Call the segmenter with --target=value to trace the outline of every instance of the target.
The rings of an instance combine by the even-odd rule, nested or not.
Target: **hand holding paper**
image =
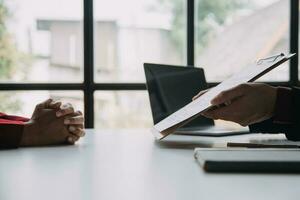
[[[227,106],[221,106],[221,107],[203,112],[202,115],[208,118],[214,119],[218,119],[235,122],[243,126],[246,126],[263,121],[272,117],[274,112],[277,90],[277,88],[270,86],[266,84],[252,83],[238,85],[233,88],[222,92],[214,98],[211,102],[214,106],[215,105],[225,104]]]
[[[198,115],[207,110],[213,108],[214,104],[211,104],[211,100],[215,98],[219,94],[223,91],[225,91],[235,87],[241,84],[254,81],[263,75],[290,59],[290,58],[296,54],[292,54],[284,57],[284,53],[276,56],[264,59],[262,59],[256,63],[246,68],[240,72],[235,74],[230,78],[224,81],[201,96],[195,100],[169,116],[155,125],[152,130],[157,139],[161,139],[174,132],[178,128],[182,126],[191,120]]]

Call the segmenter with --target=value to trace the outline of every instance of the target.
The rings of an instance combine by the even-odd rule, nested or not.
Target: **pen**
[[[237,147],[254,148],[300,148],[300,146],[298,145],[281,145],[269,144],[265,144],[249,143],[238,143],[228,142],[227,145],[227,147]]]

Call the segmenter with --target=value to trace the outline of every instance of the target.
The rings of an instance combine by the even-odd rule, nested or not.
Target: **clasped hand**
[[[30,120],[24,124],[23,136],[21,142],[21,146],[36,146],[45,145],[70,144],[74,144],[81,137],[85,136],[84,127],[84,118],[81,111],[75,111],[72,105],[68,103],[63,105],[62,102],[57,102],[49,99],[44,102],[37,105]]]

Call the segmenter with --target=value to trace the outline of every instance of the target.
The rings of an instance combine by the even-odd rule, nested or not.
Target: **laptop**
[[[199,91],[207,89],[208,87],[205,77],[204,71],[202,68],[179,66],[156,64],[144,63],[144,69],[146,78],[146,82],[150,103],[153,120],[153,123],[156,124],[171,114],[175,112],[187,104],[192,101],[192,99]],[[202,136],[222,136],[242,134],[249,134],[249,127],[241,127],[215,126],[214,120],[199,116],[176,131],[175,134],[197,135]]]

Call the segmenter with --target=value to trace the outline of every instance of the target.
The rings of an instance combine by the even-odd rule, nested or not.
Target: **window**
[[[95,93],[95,103],[96,101],[95,110],[95,128],[133,128],[137,128],[150,127],[153,122],[152,120],[148,98],[148,95],[143,91],[99,91]]]
[[[235,72],[248,65],[253,62],[253,59],[257,59],[280,53],[289,53],[289,0],[270,0],[266,1],[256,0],[230,0],[226,1],[218,0],[196,0],[195,8],[196,36],[196,49],[195,53],[196,65],[204,68],[208,81],[221,81],[227,78]],[[288,64],[287,62],[261,79],[265,81],[288,81]]]
[[[44,1],[34,0],[11,0],[3,0],[2,6],[7,12],[5,15],[5,29],[6,36],[2,37],[6,45],[3,50],[7,52],[6,63],[0,68],[5,68],[5,72],[1,72],[0,82],[43,82],[47,83],[52,82],[83,82],[83,50],[82,46],[83,30],[82,26],[83,12],[81,0],[66,0],[48,0]]]
[[[2,103],[0,111],[28,116],[32,113],[35,104],[49,97],[69,101],[79,109],[84,109],[87,127],[115,128],[149,127],[152,123],[148,98],[146,91],[143,69],[143,62],[182,65],[193,65],[204,68],[209,84],[214,85],[248,64],[254,59],[281,52],[291,52],[298,53],[299,1],[295,0],[143,0],[113,0],[109,1],[101,0],[2,0],[0,5],[0,99]],[[298,85],[298,80],[298,57],[259,80],[279,85]]]
[[[94,3],[94,34],[95,57],[95,80],[98,82],[144,82],[143,63],[148,62],[173,64],[182,65],[186,63],[186,47],[185,43],[186,39],[186,6],[184,0],[175,1],[169,0],[113,0],[109,1],[101,0],[95,0]],[[176,24],[172,23],[176,20]]]
[[[40,91],[1,91],[0,94],[1,103],[0,108],[1,112],[12,113],[15,115],[30,117],[32,114],[36,104],[44,101],[49,98],[55,99],[59,99],[65,102],[69,102],[73,105],[79,110],[83,110],[83,93],[80,91],[56,91],[42,90]]]

